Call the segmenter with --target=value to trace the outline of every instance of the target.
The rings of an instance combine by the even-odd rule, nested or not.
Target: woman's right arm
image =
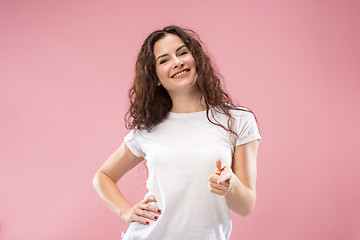
[[[110,209],[127,222],[137,221],[147,225],[147,222],[143,219],[135,219],[137,214],[134,214],[135,209],[122,195],[119,189],[116,184],[121,177],[141,162],[145,158],[141,157],[136,157],[128,148],[123,142],[117,150],[111,154],[109,158],[105,162],[99,169],[96,173],[93,179],[93,183],[94,187],[101,198]],[[142,204],[145,202],[141,202]]]

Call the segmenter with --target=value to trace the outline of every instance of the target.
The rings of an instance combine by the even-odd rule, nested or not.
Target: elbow
[[[97,171],[93,178],[92,183],[94,188],[97,189],[97,188],[99,184],[99,176],[100,172],[98,171]]]
[[[248,216],[251,212],[252,213],[255,207],[256,199],[256,194],[254,193],[251,197],[248,204],[246,205],[248,206],[239,213],[242,217]]]
[[[242,217],[245,217],[248,216],[252,211],[253,213],[254,207],[249,207],[249,208],[239,213]]]

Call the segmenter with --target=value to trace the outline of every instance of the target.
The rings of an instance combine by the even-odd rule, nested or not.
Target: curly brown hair
[[[223,128],[233,134],[238,135],[233,129],[234,119],[230,113],[230,109],[245,111],[251,112],[257,120],[254,113],[248,108],[241,108],[234,106],[233,102],[229,96],[225,91],[220,80],[224,78],[217,70],[209,57],[203,49],[203,43],[197,33],[190,29],[182,28],[174,25],[170,25],[163,28],[163,29],[152,32],[145,40],[138,55],[135,67],[135,73],[133,85],[128,92],[130,102],[130,106],[125,116],[125,127],[128,129],[145,129],[150,132],[152,128],[162,121],[168,114],[172,107],[172,100],[166,89],[162,85],[158,86],[159,80],[156,73],[156,64],[154,52],[154,46],[157,41],[163,38],[168,34],[175,34],[182,40],[191,53],[195,60],[196,64],[196,71],[198,75],[196,82],[198,88],[202,99],[204,100],[207,119],[212,123]],[[215,110],[228,116],[227,127],[217,122],[213,122],[209,117],[209,109],[216,106]]]

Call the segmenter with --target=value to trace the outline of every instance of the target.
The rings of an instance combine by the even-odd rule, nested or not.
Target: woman
[[[261,139],[253,113],[245,108],[234,106],[230,98],[222,88],[219,76],[214,70],[210,58],[205,54],[198,36],[195,32],[172,25],[153,32],[146,39],[137,58],[134,83],[129,91],[130,105],[126,120],[129,131],[120,147],[112,154],[96,173],[93,183],[96,190],[107,205],[125,221],[131,223],[124,237],[128,240],[139,239],[205,239],[209,240],[229,239],[232,227],[229,209],[243,216],[248,215],[254,208],[256,197],[256,160],[259,143]],[[149,190],[144,199],[133,206],[124,198],[117,187],[116,181],[146,158],[149,173],[146,185]]]

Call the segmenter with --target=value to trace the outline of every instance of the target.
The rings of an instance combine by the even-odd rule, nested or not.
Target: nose
[[[181,67],[185,66],[184,65],[184,64],[180,59],[176,58],[176,60],[174,62],[173,68],[176,68],[180,66]]]

